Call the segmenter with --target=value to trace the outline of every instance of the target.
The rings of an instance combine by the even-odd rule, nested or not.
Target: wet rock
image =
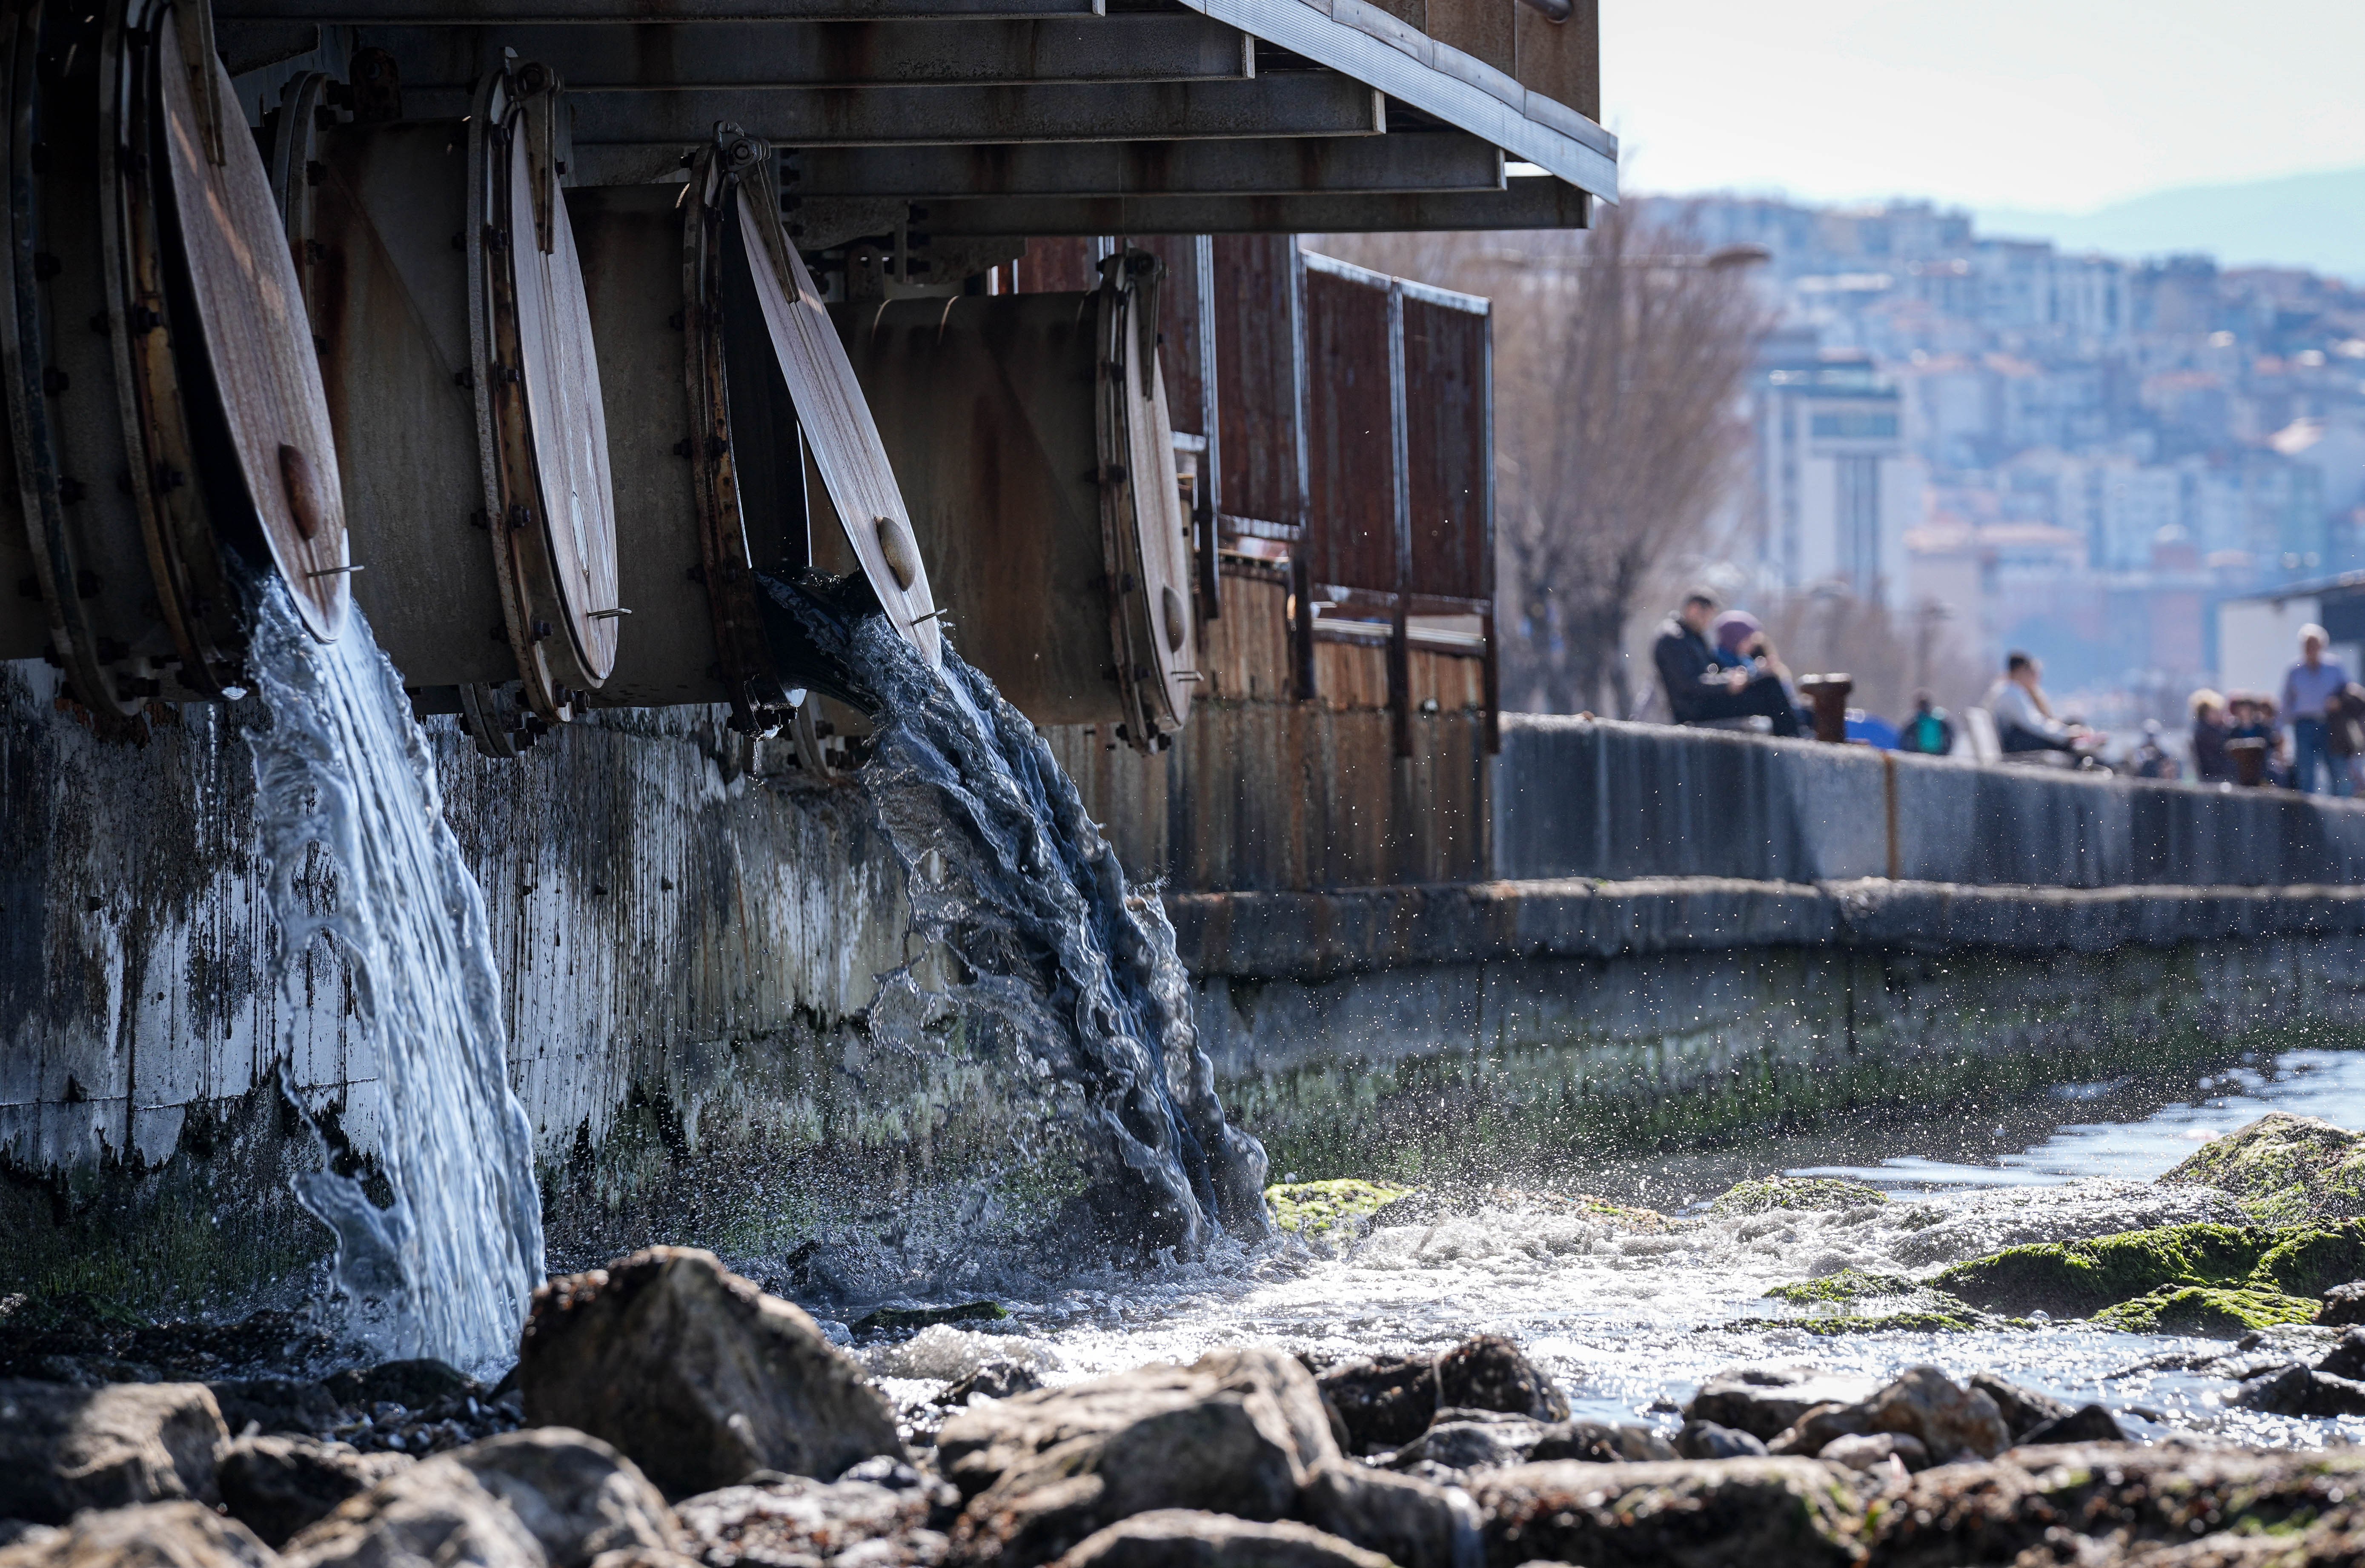
[[[1932,1461],[1926,1446],[1910,1434],[1891,1432],[1843,1435],[1825,1445],[1817,1457],[1826,1463],[1834,1463],[1859,1473],[1886,1467],[1892,1457],[1910,1472],[1926,1468]]]
[[[2331,1284],[2365,1274],[2365,1225],[2343,1221],[2272,1226],[2184,1225],[2075,1241],[2015,1247],[1943,1270],[1927,1283],[1983,1310],[2023,1316],[2040,1310],[2056,1316],[2088,1316],[2149,1298],[2120,1327],[2181,1319],[2179,1314],[2259,1327],[2283,1321],[2305,1321],[2315,1312],[2315,1295]]]
[[[560,1428],[541,1428],[498,1437],[403,1468],[338,1506],[287,1541],[286,1559],[305,1568],[341,1564],[364,1568],[409,1554],[430,1562],[481,1562],[490,1568],[523,1562],[555,1568],[585,1568],[602,1552],[636,1548],[671,1553],[682,1543],[678,1528],[662,1495],[630,1461],[598,1438]]]
[[[939,1406],[964,1406],[976,1397],[1004,1398],[1037,1390],[1042,1385],[1039,1377],[1030,1365],[1014,1361],[992,1361],[954,1380],[936,1401]]]
[[[1760,1214],[1775,1210],[1819,1211],[1887,1205],[1890,1201],[1885,1193],[1863,1183],[1841,1180],[1786,1177],[1775,1177],[1738,1182],[1714,1201],[1710,1212],[1720,1218]]]
[[[1833,1442],[1845,1437],[1866,1435],[1873,1430],[1867,1402],[1843,1404],[1834,1402],[1819,1405],[1803,1413],[1798,1421],[1767,1442],[1768,1454],[1779,1457],[1817,1457]]]
[[[2010,1433],[1995,1401],[1983,1392],[1960,1386],[1937,1367],[1925,1365],[1910,1368],[1866,1403],[1871,1431],[1910,1434],[1925,1445],[1933,1461],[1941,1464],[1966,1455],[1990,1459],[2010,1445]]]
[[[189,1499],[207,1504],[217,1500],[216,1453],[228,1436],[211,1393],[199,1383],[117,1384],[93,1388],[10,1379],[0,1383],[0,1517],[62,1525],[80,1510]]]
[[[867,1460],[859,1469],[879,1471],[877,1475],[826,1484],[808,1477],[778,1476],[685,1499],[676,1508],[689,1554],[714,1568],[732,1568],[732,1564],[825,1560],[858,1548],[867,1568],[940,1562],[950,1543],[932,1524],[945,1522],[958,1495],[943,1483],[928,1481],[909,1466]]]
[[[1301,1491],[1295,1516],[1305,1523],[1382,1555],[1400,1568],[1474,1568],[1483,1551],[1478,1514],[1467,1494],[1458,1487],[1438,1485],[1418,1478],[1379,1471],[1345,1460],[1328,1460],[1314,1467]]]
[[[408,1568],[412,1564],[465,1564],[468,1568],[548,1568],[548,1559],[532,1532],[503,1502],[447,1455],[425,1462],[346,1501],[286,1542],[281,1562],[292,1568]]]
[[[1482,1516],[1488,1562],[1513,1565],[1539,1559],[1604,1568],[1731,1568],[1734,1564],[1778,1564],[1783,1568],[1856,1568],[1865,1510],[1858,1493],[1830,1468],[1806,1459],[1764,1458],[1723,1462],[1599,1465],[1561,1462],[1518,1467],[1474,1478],[1470,1489]]]
[[[402,1454],[362,1454],[348,1444],[323,1441],[309,1437],[282,1434],[241,1438],[222,1451],[217,1470],[220,1496],[229,1513],[275,1548],[342,1503],[415,1462]]]
[[[1581,1419],[1556,1423],[1547,1428],[1529,1456],[1532,1462],[1568,1460],[1600,1463],[1669,1461],[1678,1457],[1674,1446],[1655,1428],[1637,1424],[1618,1424]]]
[[[286,1433],[320,1434],[333,1429],[344,1416],[344,1409],[324,1383],[310,1380],[266,1376],[208,1383],[227,1428],[233,1433],[243,1432],[251,1424],[265,1434]]]
[[[827,1478],[874,1454],[902,1458],[891,1409],[851,1359],[830,1344],[810,1316],[723,1269],[712,1253],[683,1248],[652,1248],[618,1260],[608,1269],[553,1281],[537,1291],[522,1340],[519,1376],[528,1419],[575,1428],[614,1442],[667,1491],[684,1495],[734,1484],[757,1469]]]
[[[1132,1517],[1097,1531],[1058,1559],[1058,1568],[1392,1568],[1388,1558],[1304,1524],[1254,1522],[1216,1513],[1164,1508]]]
[[[2161,1185],[2201,1185],[2228,1192],[2259,1222],[2281,1223],[2309,1218],[2350,1218],[2365,1215],[2365,1135],[2345,1131],[2322,1119],[2274,1112],[2212,1142],[2158,1180]]]
[[[2365,1378],[2365,1327],[2351,1327],[2341,1338],[2315,1363],[2315,1370],[2349,1379]]]
[[[1207,1507],[1250,1519],[1271,1520],[1288,1514],[1310,1469],[1339,1455],[1315,1379],[1295,1360],[1277,1352],[1243,1348],[1214,1350],[1188,1367],[1157,1364],[1115,1376],[971,1406],[948,1417],[938,1437],[938,1460],[946,1474],[970,1500],[953,1533],[955,1562],[1026,1564],[1046,1562],[1115,1519],[1155,1509]]]
[[[1003,1320],[1010,1315],[998,1302],[982,1299],[946,1305],[902,1304],[880,1305],[850,1325],[856,1334],[919,1329],[963,1322]]]
[[[321,1381],[326,1391],[342,1406],[365,1409],[384,1402],[416,1410],[426,1409],[445,1402],[486,1394],[483,1385],[451,1365],[435,1359],[412,1359],[341,1371]]]
[[[196,1502],[181,1501],[84,1512],[67,1529],[29,1530],[10,1545],[0,1537],[0,1568],[275,1568],[279,1559],[243,1525]]]
[[[2239,1384],[2230,1402],[2243,1407],[2288,1416],[2319,1417],[2365,1415],[2365,1383],[2300,1366],[2291,1366],[2253,1378]]]
[[[1674,1443],[1678,1457],[1696,1460],[1719,1460],[1765,1456],[1767,1451],[1765,1442],[1751,1433],[1704,1420],[1687,1420]]]
[[[1883,1214],[1883,1250],[1893,1264],[1917,1269],[1976,1259],[2018,1246],[2092,1238],[2195,1223],[2243,1226],[2252,1221],[2232,1196],[2205,1187],[2170,1187],[2107,1179],[2087,1179],[2055,1187],[2005,1189],[1965,1196],[1946,1204],[1896,1204]]]
[[[2043,1422],[2014,1438],[2015,1445],[2034,1446],[2124,1442],[2127,1438],[2111,1413],[2100,1404],[2090,1403]]]
[[[2158,1564],[2271,1561],[2288,1565],[2354,1560],[2307,1551],[2301,1531],[2345,1507],[2353,1530],[2355,1498],[2365,1475],[2365,1457],[2353,1450],[2309,1453],[2088,1445],[2018,1450],[1993,1463],[1939,1466],[1917,1475],[1867,1518],[1863,1543],[1872,1562],[1898,1568],[1979,1563],[2068,1564],[2136,1562]],[[2177,1555],[2150,1556],[2178,1542]]]
[[[1496,1420],[1440,1420],[1397,1451],[1390,1467],[1404,1470],[1431,1465],[1455,1471],[1498,1468],[1527,1462],[1549,1428],[1545,1424],[1519,1418]]]
[[[2365,1279],[2334,1286],[2321,1293],[2319,1309],[2315,1320],[2318,1324],[2336,1327],[2365,1324]]]
[[[1462,1407],[1528,1416],[1541,1421],[1564,1421],[1569,1417],[1568,1402],[1549,1375],[1533,1364],[1512,1340],[1489,1334],[1466,1340],[1440,1356],[1436,1367],[1439,1408]]]
[[[1374,1214],[1415,1194],[1410,1188],[1352,1179],[1308,1182],[1277,1183],[1264,1189],[1264,1202],[1276,1227],[1315,1244],[1328,1245],[1351,1239],[1369,1230]]]
[[[2072,1414],[2073,1406],[2051,1395],[2016,1384],[1993,1372],[1983,1371],[1971,1374],[1967,1386],[1989,1396],[1996,1405],[2011,1434],[2016,1439],[2034,1427]]]
[[[1829,1377],[1812,1366],[1735,1368],[1712,1375],[1682,1408],[1687,1419],[1709,1422],[1768,1441],[1781,1434],[1817,1406],[1833,1403],[1850,1404],[1870,1394],[1874,1386],[1868,1380]]]
[[[1392,1356],[1352,1361],[1323,1371],[1317,1379],[1319,1390],[1339,1416],[1353,1452],[1398,1449],[1429,1428],[1440,1404],[1434,1358]]]
[[[2169,1285],[2095,1313],[2091,1320],[2099,1326],[2131,1333],[2233,1338],[2279,1323],[2308,1323],[2316,1308],[2314,1302],[2276,1292],[2187,1285]]]

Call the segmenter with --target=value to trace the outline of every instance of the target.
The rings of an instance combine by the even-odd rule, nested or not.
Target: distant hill
[[[2303,267],[2365,283],[2365,166],[2346,171],[2174,190],[2116,203],[2082,215],[1983,208],[1975,214],[1981,236],[2050,239],[2068,251],[2091,250],[2130,258],[2184,252],[2207,252],[2227,266],[2261,263]]]

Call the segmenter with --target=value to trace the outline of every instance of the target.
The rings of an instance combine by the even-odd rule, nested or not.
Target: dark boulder
[[[2315,1364],[2315,1370],[2348,1379],[2365,1379],[2365,1327],[2350,1327],[2341,1338]]]
[[[1436,1366],[1439,1406],[1498,1411],[1550,1422],[1564,1421],[1570,1416],[1568,1402],[1549,1375],[1534,1364],[1514,1342],[1501,1336],[1485,1335],[1466,1340],[1440,1356]]]
[[[1058,1568],[1399,1568],[1384,1556],[1301,1523],[1256,1522],[1212,1512],[1167,1508],[1127,1518],[1092,1535],[1058,1560]]]
[[[2296,1365],[2259,1374],[2239,1384],[2230,1402],[2239,1406],[2281,1415],[2322,1418],[2347,1416],[2365,1416],[2365,1383]]]
[[[2357,1281],[2334,1286],[2323,1292],[2320,1297],[2321,1305],[2315,1321],[2321,1325],[2339,1327],[2365,1324],[2365,1281]]]
[[[207,1504],[217,1501],[217,1451],[229,1437],[211,1393],[201,1383],[112,1384],[93,1388],[41,1382],[0,1380],[0,1518],[61,1525],[85,1508],[118,1508],[140,1503],[188,1500]]]
[[[1336,1411],[1347,1433],[1351,1450],[1359,1453],[1397,1449],[1428,1428],[1439,1406],[1436,1360],[1424,1357],[1382,1357],[1344,1363],[1321,1372],[1317,1380],[1321,1393]]]
[[[2014,1439],[2017,1445],[2036,1446],[2102,1442],[2117,1443],[2127,1441],[2125,1434],[2110,1412],[2099,1404],[2091,1403],[2038,1425]]]
[[[1709,1422],[1770,1442],[1815,1407],[1826,1404],[1853,1404],[1872,1393],[1875,1385],[1866,1380],[1828,1376],[1810,1365],[1776,1368],[1735,1368],[1712,1375],[1682,1408],[1687,1419]]]
[[[757,1469],[828,1478],[873,1455],[904,1458],[887,1402],[802,1310],[724,1271],[712,1253],[662,1246],[633,1254],[601,1270],[553,1281],[537,1290],[523,1335],[519,1372],[526,1417],[532,1423],[572,1427],[612,1442],[672,1495],[690,1495],[733,1484]]]
[[[349,1445],[297,1435],[275,1434],[240,1439],[222,1451],[217,1473],[220,1495],[227,1511],[275,1549],[345,1501],[415,1462],[398,1453],[361,1454]]]
[[[1967,1387],[1987,1394],[1996,1405],[2014,1440],[2042,1423],[2057,1420],[2072,1413],[2074,1406],[2051,1395],[2010,1382],[1992,1372],[1976,1372],[1967,1381]]]
[[[1678,1457],[1695,1460],[1720,1460],[1766,1456],[1766,1443],[1753,1434],[1717,1424],[1711,1421],[1687,1420],[1674,1443]]]
[[[1831,1467],[1805,1459],[1762,1458],[1705,1464],[1691,1462],[1606,1465],[1561,1462],[1517,1467],[1473,1478],[1470,1489],[1483,1517],[1488,1562],[1506,1566],[1543,1560],[1602,1568],[1732,1568],[1737,1564],[1763,1564],[1769,1568],[1856,1568],[1862,1560],[1863,1500]]]

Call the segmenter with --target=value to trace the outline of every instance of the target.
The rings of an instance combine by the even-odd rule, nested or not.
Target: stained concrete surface
[[[1288,1170],[1370,1172],[1375,1161],[1521,1160],[1601,1145],[1716,1138],[1900,1099],[2005,1093],[2122,1062],[2197,1059],[2266,1029],[2355,1025],[2359,891],[2323,854],[2276,862],[2323,885],[2027,889],[1869,879],[1844,821],[1739,875],[1704,876],[1698,846],[1668,848],[1670,877],[1351,888],[1318,901],[1286,887],[1231,896],[1171,894],[1226,1101]],[[800,1294],[864,1296],[932,1284],[992,1286],[1082,1185],[1062,1091],[936,1014],[882,1016],[879,978],[909,962],[933,985],[939,966],[909,939],[903,872],[858,787],[809,782],[701,709],[570,725],[513,764],[483,760],[445,720],[431,730],[451,821],[483,886],[507,990],[512,1080],[534,1124],[554,1265],[578,1266],[649,1238],[711,1245]],[[308,952],[283,993],[257,865],[245,709],[162,709],[144,745],[102,742],[59,708],[51,671],[0,666],[0,1292],[84,1293],[107,1308],[230,1311],[302,1291],[329,1240],[288,1196],[288,1178],[325,1157],[365,1171],[375,1143],[375,1070],[333,954]],[[1880,778],[1878,758],[1774,747],[1733,765]],[[2342,843],[2356,808],[2267,801],[2267,821],[2315,812],[2319,845]],[[1639,846],[1664,826],[1640,810],[1610,836]]]

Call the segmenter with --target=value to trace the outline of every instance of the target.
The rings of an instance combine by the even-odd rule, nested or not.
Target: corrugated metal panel
[[[1395,398],[1392,371],[1391,291],[1335,271],[1309,266],[1305,282],[1309,469],[1306,552],[1314,582],[1393,592],[1398,582]]]
[[[1491,598],[1492,452],[1489,413],[1490,318],[1410,296],[1403,303],[1404,358],[1408,391],[1406,405],[1410,554],[1409,588],[1415,593],[1484,600]]]
[[[1306,513],[1303,335],[1300,330],[1302,266],[1295,235],[1218,235],[1212,241],[1214,315],[1221,456],[1219,487],[1225,514],[1294,527],[1303,522]]]

